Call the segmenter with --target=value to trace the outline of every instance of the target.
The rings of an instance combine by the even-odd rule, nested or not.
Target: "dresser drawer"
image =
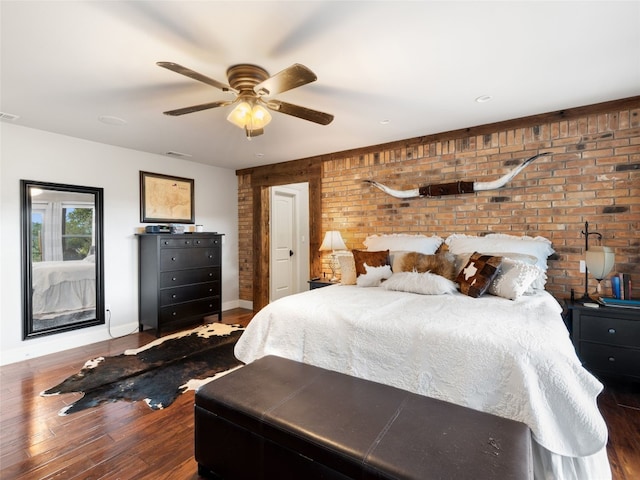
[[[178,321],[185,318],[201,316],[203,317],[212,313],[218,312],[220,308],[220,297],[214,297],[212,298],[204,299],[165,307],[161,308],[159,317],[161,322],[169,322]]]
[[[640,350],[614,346],[584,342],[580,342],[580,357],[585,367],[589,370],[621,375],[628,375],[640,378]]]
[[[220,280],[220,276],[221,272],[220,267],[207,267],[205,268],[198,268],[186,270],[163,272],[160,275],[160,288],[164,288],[212,281],[216,280]]]
[[[605,318],[582,314],[581,317],[581,330],[580,341],[590,341],[622,346],[633,346],[638,347],[640,344],[640,323],[636,321],[616,318]]]
[[[161,290],[160,295],[160,305],[165,306],[173,304],[186,302],[215,296],[215,295],[219,288],[218,282],[211,282],[209,283],[205,283],[165,289]]]
[[[221,238],[215,237],[214,238],[208,237],[203,238],[199,237],[194,237],[192,240],[192,245],[195,247],[212,247],[221,246]]]
[[[206,248],[176,249],[167,248],[160,251],[160,265],[161,271],[167,271],[206,266],[220,265],[220,249],[216,248]]]
[[[192,247],[192,239],[189,237],[181,237],[179,238],[160,238],[160,247]]]

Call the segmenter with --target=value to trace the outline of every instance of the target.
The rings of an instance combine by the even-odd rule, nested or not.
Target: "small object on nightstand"
[[[599,305],[597,303],[585,302],[584,301],[583,306],[590,308],[599,308]]]
[[[317,277],[309,280],[308,282],[310,286],[310,290],[311,290],[337,284],[339,282],[332,282],[325,279],[321,280]]]

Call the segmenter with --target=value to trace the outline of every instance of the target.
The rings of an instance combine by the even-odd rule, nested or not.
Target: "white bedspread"
[[[247,364],[265,355],[276,355],[379,382],[526,423],[531,429],[535,441],[552,452],[566,457],[582,457],[604,452],[607,438],[606,425],[597,408],[596,399],[603,386],[581,366],[560,316],[561,308],[550,294],[542,292],[513,301],[487,295],[475,300],[461,294],[430,296],[388,291],[383,289],[336,285],[283,298],[267,306],[256,315],[235,347],[236,357]]]
[[[32,279],[33,293],[32,304],[33,314],[50,314],[90,308],[95,308],[96,290],[96,267],[95,263],[83,260],[67,261],[34,262],[32,268]]]

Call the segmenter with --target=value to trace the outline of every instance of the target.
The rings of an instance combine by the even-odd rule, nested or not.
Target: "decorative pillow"
[[[404,258],[407,254],[412,252],[404,251],[390,251],[390,260],[389,262],[391,266],[393,272],[401,271],[401,266]]]
[[[391,277],[392,273],[390,265],[386,265],[375,267],[371,267],[365,262],[363,266],[367,272],[358,276],[356,282],[357,286],[362,287],[374,287],[379,286],[385,280]]]
[[[538,277],[542,273],[539,267],[509,258],[503,258],[498,274],[489,286],[488,292],[494,295],[509,299],[514,300],[524,294]]]
[[[537,260],[536,265],[542,270],[543,274],[533,282],[532,288],[539,289],[544,289],[546,282],[547,258],[555,252],[551,245],[551,241],[543,237],[517,236],[505,234],[489,234],[482,237],[459,234],[452,234],[444,241],[450,251],[456,255],[471,252],[480,252],[484,254],[489,254],[489,252],[506,252],[509,254],[515,253],[535,256]]]
[[[491,283],[498,273],[502,261],[501,257],[485,255],[476,252],[469,257],[469,261],[456,278],[456,280],[460,286],[460,291],[464,294],[474,298],[482,296],[488,289]]]
[[[425,254],[433,254],[443,242],[442,238],[434,235],[430,237],[418,234],[388,234],[386,235],[373,235],[369,236],[365,239],[364,244],[369,251],[378,251],[382,250],[399,251],[413,251]]]
[[[401,291],[426,295],[454,294],[457,290],[456,283],[442,276],[428,272],[424,273],[419,273],[414,271],[404,272],[394,273],[389,279],[382,283],[381,287],[388,290]]]
[[[452,234],[445,240],[445,244],[449,246],[449,251],[455,254],[460,254],[470,252],[510,252],[531,255],[537,257],[537,265],[545,271],[547,268],[547,258],[554,253],[550,240],[543,237],[516,236],[505,234],[490,234],[480,237],[461,234]]]
[[[366,273],[364,265],[365,261],[369,266],[376,267],[390,264],[389,263],[389,250],[379,251],[352,250],[355,264],[356,276],[358,276]]]
[[[340,267],[340,283],[347,285],[356,285],[356,276],[355,261],[353,255],[349,254],[338,254],[337,257]]]
[[[410,252],[403,256],[400,269],[395,271],[406,272],[415,271],[419,273],[423,273],[428,272],[442,276],[453,281],[456,277],[454,257],[451,253],[446,253],[427,255],[414,252]]]
[[[531,265],[537,265],[537,259],[535,256],[510,252],[482,252],[484,255],[499,256],[504,259],[509,258],[510,260],[517,261]],[[455,274],[458,275],[462,269],[467,263],[472,253],[468,252],[454,255],[455,259]]]

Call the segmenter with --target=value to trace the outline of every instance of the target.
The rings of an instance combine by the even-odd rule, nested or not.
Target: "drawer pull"
[[[177,314],[178,313],[174,311],[173,313],[172,311],[172,316],[176,316]]]
[[[172,261],[176,261],[176,257],[172,257]]]
[[[198,244],[201,244],[201,241],[199,240],[197,240],[196,243],[196,244],[200,245]]]
[[[615,362],[615,357],[608,357],[608,361],[611,362]]]
[[[172,281],[176,281],[178,279],[176,277],[172,277]]]
[[[173,299],[177,298],[177,296],[178,295],[174,294],[172,296]]]
[[[168,245],[169,243],[166,239],[164,242],[165,245]]]
[[[608,333],[611,334],[615,334],[616,332],[617,331],[613,328],[609,328],[611,329],[608,329]]]

